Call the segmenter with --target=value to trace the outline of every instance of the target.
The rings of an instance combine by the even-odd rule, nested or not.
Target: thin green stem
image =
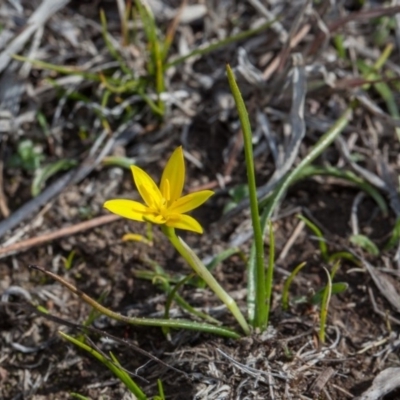
[[[260,223],[259,211],[254,166],[252,142],[252,132],[248,115],[240,90],[235,80],[234,74],[229,65],[226,66],[229,84],[235,101],[241,124],[243,134],[246,166],[248,182],[251,214],[254,235],[254,239],[256,262],[255,264],[256,272],[253,276],[256,281],[255,287],[256,289],[256,308],[255,317],[253,322],[254,326],[263,330],[265,329],[267,323],[266,286],[264,260],[264,246],[263,235]]]
[[[246,334],[250,333],[249,327],[239,308],[236,303],[232,298],[221,286],[214,277],[197,256],[181,238],[176,236],[174,228],[168,227],[165,225],[161,226],[163,232],[178,252],[188,263],[193,269],[207,284],[218,297],[227,307],[238,322]]]

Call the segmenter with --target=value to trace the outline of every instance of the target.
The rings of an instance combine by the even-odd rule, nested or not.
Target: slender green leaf
[[[66,259],[65,258],[64,266],[67,271],[71,269],[73,264],[74,258],[76,254],[76,251],[74,250],[72,250],[68,255]]]
[[[247,110],[240,91],[235,79],[232,69],[227,64],[226,69],[231,92],[234,98],[241,125],[244,142],[246,169],[247,173],[249,194],[251,215],[254,235],[255,259],[255,265],[254,263],[255,273],[248,275],[255,278],[256,297],[254,321],[251,321],[254,327],[264,330],[267,324],[266,285],[264,259],[264,245],[263,236],[260,223],[259,210],[257,195],[257,190],[255,177],[252,138],[252,132]]]
[[[386,251],[391,249],[398,245],[400,241],[400,219],[399,217],[396,221],[392,234],[388,242],[385,246],[384,248]]]
[[[360,260],[355,256],[349,252],[347,251],[344,251],[340,252],[336,252],[330,255],[328,261],[330,263],[336,260],[345,259],[352,262],[353,263],[358,266],[361,266],[362,264]]]
[[[347,290],[349,285],[347,283],[343,282],[335,282],[337,283],[333,283],[331,289],[331,293],[332,295],[336,295],[342,293]],[[321,305],[323,299],[323,295],[326,288],[322,288],[313,295],[310,300],[310,303],[314,305]]]
[[[266,299],[265,301],[267,310],[266,311],[266,322],[268,326],[270,312],[272,304],[273,279],[274,275],[275,257],[275,239],[271,220],[269,220],[269,252],[268,267],[266,275],[266,284],[265,282],[266,290],[265,288],[266,295]]]
[[[162,382],[159,378],[157,381],[157,385],[159,393],[159,400],[166,400],[164,392],[164,390]]]
[[[344,60],[346,59],[346,49],[344,45],[344,35],[342,34],[336,34],[333,38],[334,43],[339,57],[340,58]]]
[[[324,236],[319,228],[307,218],[301,215],[297,215],[298,218],[302,220],[313,233],[317,236],[320,249],[321,255],[324,261],[328,261],[329,257],[328,251]]]
[[[296,176],[295,182],[300,180],[308,178],[314,176],[330,176],[341,179],[345,181],[349,182],[355,185],[372,197],[379,207],[384,215],[388,215],[388,208],[385,200],[378,190],[367,182],[355,174],[351,171],[346,170],[342,170],[338,168],[330,166],[319,166],[309,165],[302,169]]]
[[[321,306],[320,315],[320,322],[319,337],[320,343],[324,343],[325,341],[325,329],[328,312],[328,309],[331,295],[332,287],[332,280],[330,275],[328,271],[324,266],[323,268],[325,271],[327,276],[328,282],[322,294]]]
[[[55,280],[79,297],[79,298],[102,314],[107,316],[112,319],[129,324],[141,326],[168,327],[175,329],[187,329],[202,332],[206,332],[236,339],[241,337],[238,333],[230,329],[209,324],[204,323],[200,323],[182,319],[169,320],[152,318],[130,317],[120,314],[109,309],[100,304],[66,280],[56,274],[37,266],[29,266],[34,270],[42,272],[47,276]]]
[[[47,70],[54,71],[66,75],[72,75],[81,76],[86,79],[90,81],[94,81],[99,82],[101,81],[100,74],[96,74],[84,72],[85,71],[80,71],[78,67],[70,66],[60,66],[42,61],[39,60],[29,59],[25,57],[14,54],[12,57],[17,60],[23,62],[28,62],[35,66],[35,67]]]
[[[110,370],[121,382],[125,384],[129,391],[136,396],[138,400],[147,400],[147,397],[144,393],[139,387],[131,378],[128,373],[121,369],[119,364],[106,358],[105,356],[89,346],[74,338],[68,335],[63,332],[59,331],[59,334],[65,339],[76,346],[92,355],[94,357]]]
[[[70,393],[69,393],[71,397],[75,398],[79,400],[92,400],[91,398],[81,395],[77,393],[72,392]]]
[[[330,274],[325,267],[324,269],[327,274],[328,282],[322,295],[321,305],[320,318],[320,322],[319,337],[320,343],[325,343],[325,330],[328,312],[329,306],[330,301],[332,293],[332,283],[335,275],[340,266],[340,261],[337,261],[335,265],[334,265]]]
[[[37,114],[37,118],[38,122],[42,129],[46,137],[50,137],[51,133],[50,134],[50,129],[45,115],[41,112],[38,112]]]
[[[377,256],[379,255],[379,250],[375,244],[366,236],[361,234],[357,234],[359,235],[352,235],[350,238],[350,242],[362,248],[372,255]]]
[[[295,267],[295,268],[288,277],[285,282],[284,285],[282,293],[282,307],[285,311],[289,309],[289,292],[291,284],[294,279],[301,270],[306,264],[306,262],[302,262],[302,263]]]
[[[32,183],[31,190],[32,196],[37,196],[40,192],[43,186],[47,180],[58,172],[67,170],[71,168],[78,163],[74,160],[66,159],[62,159],[39,169],[36,171],[34,179]]]
[[[157,25],[151,10],[144,4],[140,0],[136,0],[135,3],[139,13],[150,49],[150,61],[148,64],[148,73],[155,78],[156,88],[158,96],[157,108],[161,116],[164,114],[164,104],[161,98],[161,93],[165,92],[164,71],[162,41],[158,38],[157,31]]]

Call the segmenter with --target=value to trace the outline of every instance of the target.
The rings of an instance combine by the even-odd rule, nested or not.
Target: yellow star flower
[[[103,206],[111,212],[126,218],[138,221],[149,222],[174,228],[189,230],[199,233],[203,232],[201,225],[193,218],[185,214],[203,204],[214,192],[207,190],[192,193],[182,197],[185,175],[185,167],[182,147],[178,147],[171,156],[163,172],[159,188],[154,181],[147,173],[137,166],[131,166],[134,181],[139,192],[145,204],[126,199],[117,199],[106,201]]]

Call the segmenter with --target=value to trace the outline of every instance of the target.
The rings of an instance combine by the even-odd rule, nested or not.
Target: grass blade
[[[350,238],[350,242],[361,248],[365,250],[370,254],[374,256],[378,256],[379,254],[379,249],[367,236],[360,234],[356,235],[352,235]]]
[[[347,290],[349,286],[348,283],[344,282],[335,282],[337,283],[332,283],[331,291],[331,295],[334,295],[342,293]],[[322,305],[323,295],[325,288],[323,288],[315,293],[310,300],[310,303],[314,305]]]
[[[306,262],[303,262],[297,266],[296,267],[285,281],[282,293],[282,309],[286,312],[289,308],[289,290],[292,282],[297,275],[306,264]]]
[[[68,335],[63,332],[59,331],[59,334],[65,339],[76,346],[90,354],[98,360],[104,365],[122,382],[123,382],[130,392],[135,395],[138,400],[147,400],[147,397],[144,393],[139,387],[131,378],[128,373],[121,369],[118,364],[108,359],[102,354],[86,344]]]
[[[229,65],[226,66],[229,84],[235,101],[243,133],[246,165],[250,203],[251,215],[254,234],[255,262],[254,267],[256,272],[250,276],[256,281],[254,285],[256,289],[255,316],[253,326],[264,330],[267,323],[267,312],[265,278],[264,255],[264,247],[263,236],[260,223],[259,210],[257,196],[257,190],[255,178],[253,153],[252,144],[252,132],[248,115],[240,90],[235,80],[234,74]]]
[[[328,284],[327,284],[322,296],[321,304],[320,319],[320,324],[319,337],[320,343],[325,343],[325,330],[327,317],[328,313],[329,303],[331,298],[332,292],[332,282],[337,271],[340,266],[340,261],[337,261],[332,270],[330,274],[326,268],[323,268],[326,272],[328,280]]]
[[[74,160],[67,159],[63,159],[55,162],[37,170],[31,186],[31,193],[34,198],[41,192],[42,187],[48,179],[60,171],[64,171],[76,166],[77,162]]]
[[[313,233],[317,236],[321,254],[323,260],[327,262],[329,260],[329,256],[327,247],[324,236],[323,235],[320,229],[313,223],[308,219],[302,215],[297,215],[297,217],[305,223],[309,229],[313,231]]]
[[[351,171],[346,170],[342,170],[332,166],[319,166],[309,165],[302,169],[297,175],[295,180],[297,181],[308,178],[314,176],[331,176],[337,178],[342,179],[355,185],[372,197],[379,207],[385,216],[388,214],[388,208],[385,200],[376,188],[363,179],[358,176]]]

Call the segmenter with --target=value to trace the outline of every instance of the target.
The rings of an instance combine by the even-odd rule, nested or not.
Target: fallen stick
[[[51,241],[58,239],[62,237],[73,235],[80,232],[113,222],[121,218],[116,215],[106,215],[102,216],[70,226],[65,227],[53,232],[48,233],[35,237],[24,240],[10,245],[0,249],[0,258],[4,258],[22,251],[25,251],[33,247],[38,246]]]

